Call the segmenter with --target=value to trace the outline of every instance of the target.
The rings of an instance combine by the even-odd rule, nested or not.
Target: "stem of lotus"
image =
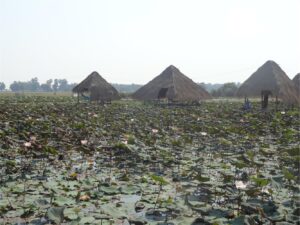
[[[160,184],[159,189],[159,190],[156,201],[154,207],[155,210],[156,208],[156,206],[158,202],[162,188],[162,184]]]

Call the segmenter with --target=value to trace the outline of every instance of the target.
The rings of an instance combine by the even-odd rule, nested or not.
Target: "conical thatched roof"
[[[294,80],[292,80],[297,90],[297,94],[300,99],[300,73],[299,73],[292,79]]]
[[[101,100],[106,99],[115,100],[120,98],[118,91],[110,84],[104,79],[96,72],[92,72],[89,76],[76,86],[74,87],[72,91],[76,93],[79,93],[90,92],[90,96],[91,100]]]
[[[198,101],[204,99],[210,99],[211,97],[208,92],[201,87],[195,83],[190,79],[179,71],[175,66],[171,65],[172,66],[167,67],[163,72],[148,83],[136,91],[133,95],[134,98],[141,100],[152,100],[165,97],[170,100],[183,101]]]
[[[273,96],[277,96],[285,102],[290,103],[299,103],[300,101],[297,95],[295,87],[293,83],[283,70],[282,70],[278,64],[273,61],[268,61],[264,64],[243,83],[240,87],[237,92],[237,96],[242,97],[246,96],[251,97],[261,97],[261,90],[267,90],[271,91]]]

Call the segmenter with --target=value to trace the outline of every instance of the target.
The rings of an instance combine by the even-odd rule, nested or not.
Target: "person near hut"
[[[252,104],[251,103],[247,97],[245,97],[245,101],[243,107],[244,110],[250,110],[252,108]]]

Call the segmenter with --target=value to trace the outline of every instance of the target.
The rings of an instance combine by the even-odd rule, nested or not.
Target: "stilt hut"
[[[264,93],[268,93],[270,95],[274,98],[278,99],[286,103],[293,104],[299,104],[300,102],[299,96],[297,96],[297,92],[294,84],[286,74],[280,67],[278,64],[273,61],[267,61],[241,85],[237,92],[237,97],[261,97]]]
[[[189,101],[198,101],[212,98],[211,97],[210,94],[199,85],[195,83],[189,78],[182,73],[179,69],[172,65],[168,66],[163,72],[148,83],[136,91],[133,95],[133,97],[139,100],[145,100],[143,101],[152,100],[157,100],[166,99],[170,101],[186,102]]]
[[[84,97],[92,101],[106,102],[108,101],[120,99],[120,97],[118,91],[110,84],[96,72],[92,72],[91,74],[80,83],[76,86],[74,87],[72,91],[78,95],[78,101],[80,96]]]

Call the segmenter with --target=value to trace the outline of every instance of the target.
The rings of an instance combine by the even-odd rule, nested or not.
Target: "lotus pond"
[[[64,96],[0,96],[0,224],[137,224],[169,225],[178,224],[187,225],[216,224],[299,224],[300,215],[299,141],[300,115],[299,108],[289,108],[282,105],[275,107],[272,103],[267,111],[261,111],[259,103],[254,103],[252,111],[241,110],[242,103],[237,101],[215,102],[205,102],[198,106],[174,106],[145,104],[133,101],[122,101],[103,106],[95,104],[84,103],[76,104],[76,99]]]

